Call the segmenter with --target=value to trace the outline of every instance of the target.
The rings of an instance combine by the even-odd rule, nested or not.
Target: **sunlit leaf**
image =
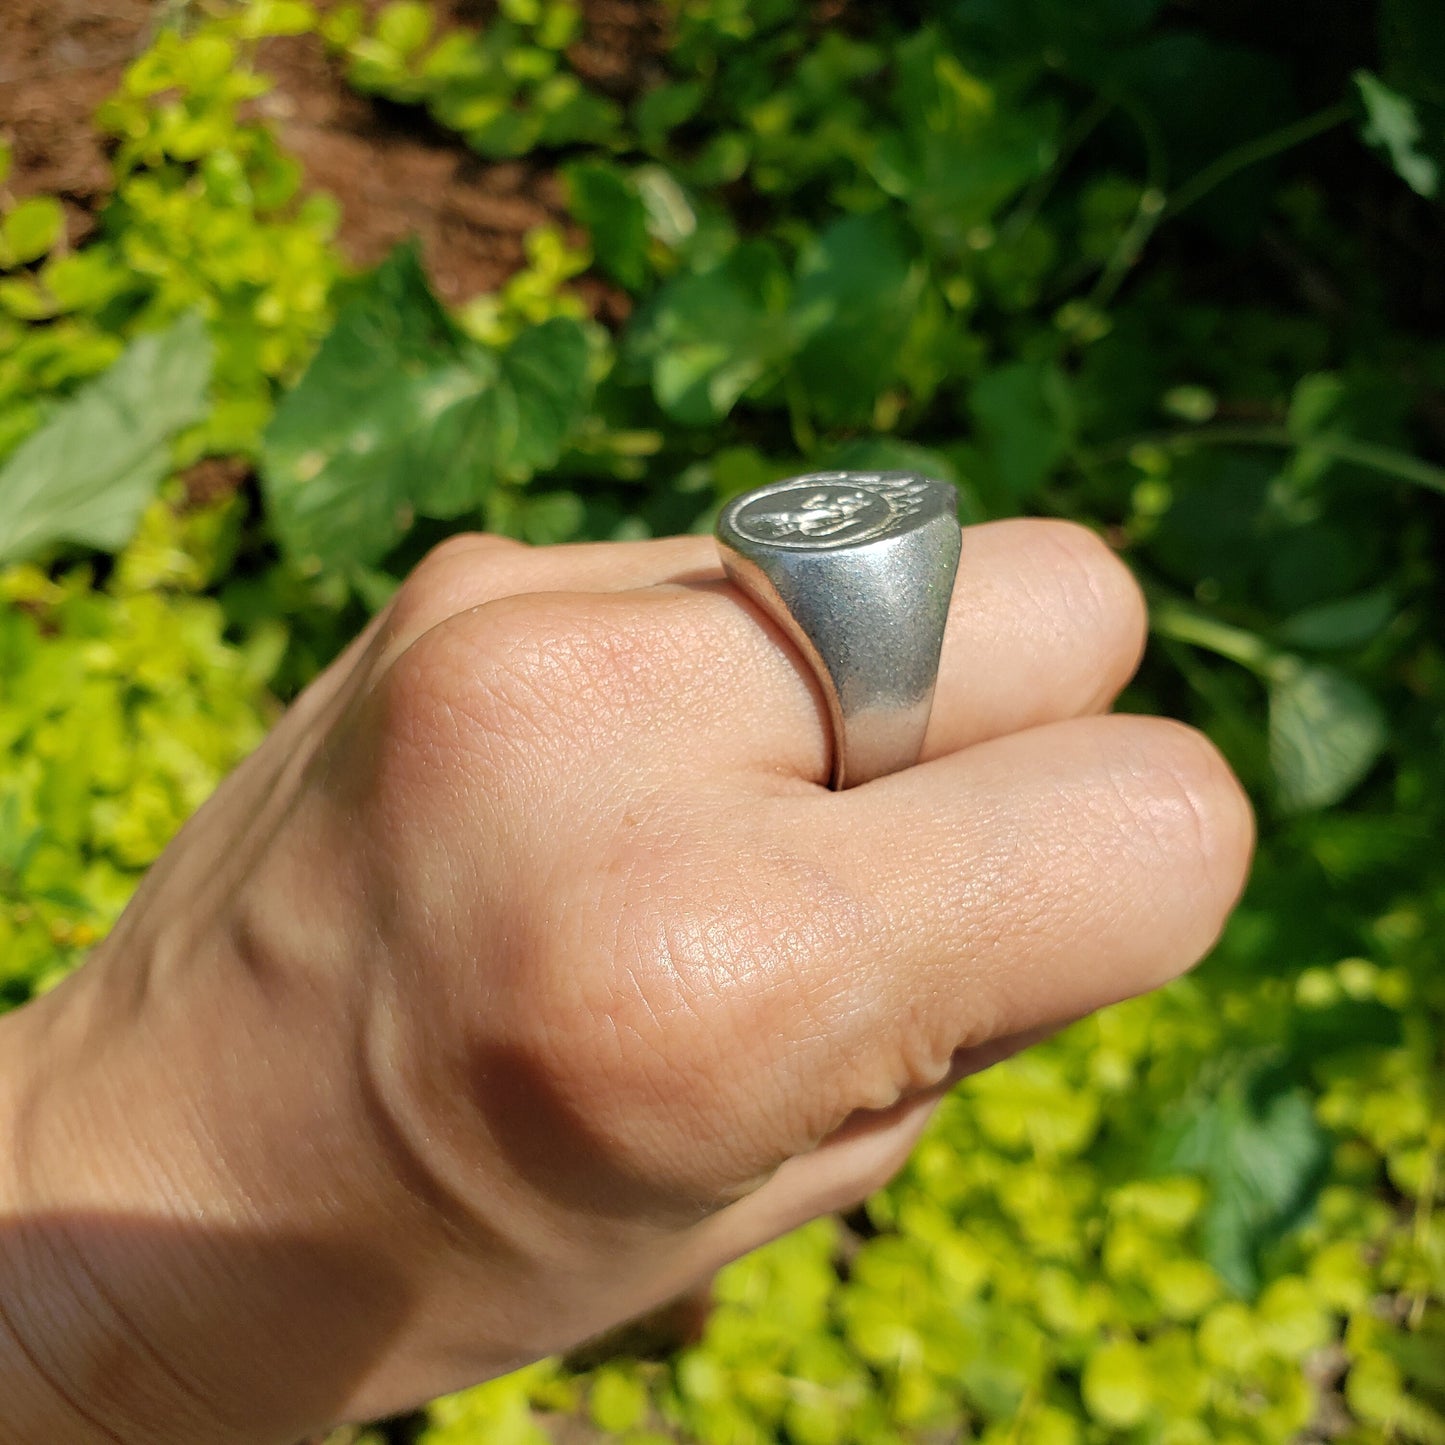
[[[262,476],[273,523],[286,550],[305,566],[326,570],[375,565],[398,542],[418,514],[448,519],[477,509],[498,479],[520,480],[555,461],[587,398],[587,344],[579,323],[559,317],[526,331],[501,355],[483,350],[460,336],[430,291],[414,248],[404,246],[367,279],[340,316],[304,378],[282,403],[266,435]]]
[[[1331,669],[1288,661],[1278,668],[1270,683],[1269,750],[1280,805],[1285,812],[1298,813],[1331,806],[1357,785],[1377,760],[1388,740],[1387,722],[1379,705],[1365,689],[1345,675]]]
[[[43,427],[22,443],[0,470],[0,564],[32,556],[61,541],[112,551],[127,541],[170,463],[169,439],[204,416],[211,369],[211,344],[201,317],[190,314],[165,331],[142,336],[102,375],[60,406]]]
[[[1151,1405],[1153,1387],[1147,1362],[1137,1343],[1132,1339],[1121,1339],[1103,1344],[1091,1354],[1085,1365],[1081,1384],[1084,1401],[1091,1416],[1102,1425],[1117,1430],[1129,1429],[1143,1422]]]
[[[1418,147],[1423,133],[1414,105],[1410,99],[1387,86],[1379,77],[1366,70],[1358,70],[1354,77],[1366,111],[1366,124],[1362,133],[1365,140],[1385,152],[1394,170],[1417,194],[1431,199],[1438,193],[1440,175],[1437,162]]]
[[[0,219],[0,269],[28,264],[47,254],[58,241],[64,230],[64,213],[59,201],[49,196],[35,196],[22,201]]]
[[[675,420],[689,425],[704,425],[724,418],[745,392],[772,372],[795,346],[795,323],[786,311],[792,287],[773,246],[760,242],[741,245],[717,267],[673,279],[657,296],[633,343],[650,360],[654,393],[660,407]]]

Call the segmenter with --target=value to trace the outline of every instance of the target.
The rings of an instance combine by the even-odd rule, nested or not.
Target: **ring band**
[[[832,728],[831,786],[841,790],[912,765],[919,757],[931,709],[948,610],[961,550],[956,491],[951,485],[908,472],[837,472],[808,474],[752,490],[728,502],[717,521],[716,536],[726,574],[780,625],[807,660],[822,689]]]

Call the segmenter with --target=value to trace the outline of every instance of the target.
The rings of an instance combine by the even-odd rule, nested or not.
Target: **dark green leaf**
[[[580,144],[604,145],[616,135],[622,119],[622,112],[613,100],[581,85],[573,75],[556,75],[541,85],[532,97],[532,104],[540,114],[542,122],[537,138],[543,145],[556,147]]]
[[[606,161],[574,162],[564,173],[569,190],[573,215],[591,234],[595,258],[600,267],[629,290],[640,290],[647,278],[647,211],[630,177]]]
[[[1278,668],[1269,685],[1269,748],[1279,804],[1286,813],[1300,813],[1333,805],[1359,783],[1376,761],[1388,740],[1387,722],[1377,702],[1360,685],[1337,671],[1288,660]]]
[[[702,82],[694,80],[666,82],[649,90],[640,96],[633,106],[632,119],[644,146],[655,151],[665,142],[670,132],[694,116],[707,93]]]
[[[34,556],[61,540],[110,551],[126,543],[170,463],[169,441],[176,433],[204,417],[211,369],[211,345],[203,320],[193,313],[164,331],[139,337],[107,371],[58,408],[44,426],[21,444],[0,470],[0,564]]]
[[[281,403],[264,438],[262,480],[271,520],[286,551],[301,564],[326,570],[378,562],[411,524],[417,492],[445,490],[453,475],[418,475],[412,464],[420,446],[440,427],[456,426],[455,410],[480,392],[486,377],[464,361],[460,338],[428,287],[415,246],[400,247],[365,281],[340,314],[305,375]],[[434,467],[441,459],[434,452],[428,459]]]
[[[1269,135],[1298,116],[1287,72],[1273,57],[1246,46],[1223,42],[1187,29],[1159,29],[1138,44],[1122,50],[1113,64],[1110,82],[1133,96],[1156,153],[1155,167],[1167,166],[1167,173],[1155,176],[1178,187],[1233,150]],[[1234,243],[1247,242],[1268,214],[1274,192],[1275,166],[1266,162],[1245,166],[1208,191],[1189,213]]]
[[[744,393],[774,370],[797,342],[794,323],[786,310],[792,288],[774,247],[762,241],[739,245],[722,263],[706,271],[678,277],[662,289],[638,332],[635,345],[650,364],[654,394],[661,408],[677,421],[690,425],[707,425],[724,418]]]
[[[1379,10],[1378,44],[1383,78],[1393,88],[1420,101],[1445,102],[1445,27],[1441,26],[1438,0],[1382,0]]]
[[[986,374],[974,385],[969,406],[985,445],[985,458],[992,464],[994,485],[1002,497],[1016,506],[1033,496],[1067,451],[1070,437],[1067,382],[1059,369],[1048,363],[1014,362]]]
[[[1146,26],[1162,6],[1162,0],[1097,0],[1085,5],[1073,0],[958,0],[947,12],[960,33],[976,44],[981,42],[1008,55],[1051,52],[1066,55],[1072,60],[1087,62],[1108,54],[1108,50]]]
[[[520,481],[555,461],[587,398],[587,343],[580,323],[560,317],[524,333],[499,358],[460,338],[429,289],[413,247],[394,252],[343,311],[305,376],[280,406],[264,441],[263,480],[275,527],[287,551],[301,564],[326,570],[375,566],[397,542],[418,513],[445,519],[478,509],[491,486],[500,479]]]
[[[814,414],[826,425],[867,425],[879,394],[895,380],[899,357],[923,280],[902,227],[886,212],[842,219],[827,228],[802,257],[794,303],[799,330],[809,337],[795,362]]]
[[[1285,620],[1274,632],[1275,639],[1289,647],[1328,649],[1358,647],[1372,640],[1388,625],[1398,610],[1398,600],[1391,590],[1383,588],[1306,609]]]
[[[1283,1072],[1254,1062],[1243,1064],[1207,1097],[1192,1095],[1163,1126],[1154,1149],[1154,1163],[1159,1172],[1196,1174],[1208,1185],[1209,1199],[1203,1221],[1205,1252],[1210,1263],[1240,1293],[1251,1296],[1259,1286],[1258,1262],[1261,1249],[1300,1219],[1316,1196],[1330,1152],[1328,1139],[1316,1121],[1309,1095]]]

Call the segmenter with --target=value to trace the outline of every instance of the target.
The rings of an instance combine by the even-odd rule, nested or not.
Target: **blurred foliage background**
[[[50,186],[0,146],[0,1007],[17,1006],[76,966],[184,818],[433,540],[478,525],[541,543],[704,529],[729,495],[805,467],[913,467],[959,484],[966,521],[1029,511],[1091,524],[1134,566],[1153,602],[1153,646],[1126,707],[1183,715],[1214,735],[1249,785],[1262,815],[1260,857],[1248,896],[1210,963],[1160,995],[1121,1006],[958,1088],[898,1182],[847,1219],[823,1220],[725,1271],[700,1330],[641,1332],[341,1440],[507,1445],[550,1439],[830,1445],[976,1440],[1005,1445],[1445,1441],[1445,780],[1440,556],[1445,440],[1444,16],[1434,0],[1278,7],[1162,0],[637,1],[650,41],[603,64],[609,4],[543,0],[457,5],[168,0],[152,5],[93,122],[103,173],[92,197]],[[431,154],[471,156],[470,185],[554,198],[489,286],[470,290],[437,261],[437,236],[364,268],[345,247],[349,215],[287,150],[285,83],[301,56],[347,99],[359,136],[420,136]]]

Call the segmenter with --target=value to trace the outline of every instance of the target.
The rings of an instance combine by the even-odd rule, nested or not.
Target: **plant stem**
[[[1151,629],[1162,637],[1200,647],[1240,664],[1261,677],[1268,677],[1280,662],[1280,654],[1260,637],[1255,634],[1219,621],[1171,599],[1153,601],[1150,609]]]
[[[1114,107],[1116,103],[1113,98],[1100,94],[1069,128],[1060,144],[1058,152],[1048,170],[1033,182],[1014,209],[999,227],[999,237],[1006,238],[1018,235],[1033,221],[1069,164],[1085,141]]]
[[[1236,146],[1209,163],[1176,190],[1168,200],[1161,219],[1173,216],[1193,205],[1209,192],[1241,170],[1305,142],[1351,118],[1355,109],[1350,102],[1342,101],[1332,106]]]
[[[1159,225],[1198,202],[1209,192],[1241,170],[1300,144],[1349,119],[1355,113],[1352,104],[1344,101],[1241,144],[1217,157],[1169,195],[1162,190],[1162,161],[1156,159],[1149,129],[1143,129],[1150,155],[1149,180],[1141,195],[1137,213],[1108,260],[1088,300],[1099,308],[1108,305]]]
[[[1183,452],[1202,446],[1261,446],[1284,449],[1311,449],[1334,460],[1356,464],[1386,476],[1445,495],[1445,469],[1403,451],[1333,433],[1297,437],[1282,425],[1222,425],[1205,425],[1189,430],[1145,435],[1121,441],[1091,455],[1091,462],[1109,461],[1128,454],[1136,446],[1155,446],[1168,451]]]

